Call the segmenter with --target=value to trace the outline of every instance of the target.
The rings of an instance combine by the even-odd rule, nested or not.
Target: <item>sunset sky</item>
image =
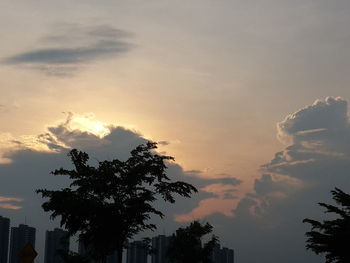
[[[350,15],[350,1],[340,0],[253,0],[249,1],[209,0],[170,1],[166,0],[102,0],[49,1],[39,0],[1,0],[0,5],[0,30],[2,34],[0,54],[0,117],[0,215],[10,217],[12,226],[23,222],[26,215],[27,223],[37,228],[38,263],[42,263],[44,230],[59,226],[40,210],[41,199],[33,191],[41,187],[60,187],[65,182],[50,175],[50,171],[70,164],[66,155],[70,148],[78,148],[91,153],[92,158],[102,159],[125,158],[133,147],[148,140],[159,142],[159,151],[175,157],[175,162],[170,165],[169,172],[174,178],[191,182],[201,190],[190,200],[179,200],[173,207],[160,204],[167,216],[155,234],[171,231],[191,220],[198,219],[210,222],[224,245],[235,249],[237,262],[246,263],[300,262],[305,263],[321,262],[320,258],[305,250],[305,231],[310,229],[300,222],[306,217],[322,218],[323,214],[316,202],[330,202],[330,191],[336,186],[350,193],[350,129],[347,103],[350,99]]]

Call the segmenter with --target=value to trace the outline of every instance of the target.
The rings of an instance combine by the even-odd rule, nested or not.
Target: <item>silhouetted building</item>
[[[154,253],[152,253],[151,260],[152,263],[168,263],[167,252],[171,238],[171,236],[159,235],[157,236],[152,238],[152,248],[154,251]]]
[[[215,263],[221,263],[221,252],[220,245],[216,245],[213,250],[212,253],[212,262]]]
[[[106,263],[116,263],[118,260],[118,254],[116,250],[113,254],[107,256],[106,259]]]
[[[70,244],[68,232],[61,229],[56,228],[52,231],[46,231],[45,246],[45,257],[44,262],[47,263],[63,263],[63,260],[60,254],[60,251],[64,251],[68,252],[69,250],[69,242]]]
[[[234,250],[232,249],[227,248],[223,247],[222,249],[222,253],[223,259],[222,263],[234,263]]]
[[[227,247],[220,248],[219,244],[218,246],[217,245],[213,250],[212,255],[212,259],[213,263],[234,263],[234,251],[233,249],[225,248]]]
[[[147,263],[147,251],[144,246],[144,243],[141,241],[135,241],[131,243],[130,243],[127,250],[127,255],[126,262],[129,263]]]
[[[83,242],[81,241],[79,241],[78,246],[78,254],[85,257],[90,258],[89,253],[89,248],[85,246]],[[116,250],[115,252],[111,254],[106,257],[105,263],[113,263],[117,262],[118,258],[118,254]],[[89,260],[90,263],[98,263],[98,261],[94,260]]]
[[[89,246],[85,246],[84,242],[80,241],[79,240],[78,247],[78,254],[84,257],[88,258],[90,263],[97,263],[97,261],[96,260],[92,260],[90,254],[89,256],[90,251]]]
[[[88,255],[87,254],[87,249],[83,242],[81,241],[79,241],[78,246],[78,254],[82,256]]]
[[[20,258],[19,258],[21,250],[23,249],[23,247],[29,243],[33,246],[33,249],[35,247],[35,243],[36,229],[23,224],[21,224],[17,227],[12,227],[11,230],[10,251],[9,263],[18,263],[20,262]]]
[[[0,263],[7,263],[8,251],[9,239],[9,235],[10,219],[0,216]]]

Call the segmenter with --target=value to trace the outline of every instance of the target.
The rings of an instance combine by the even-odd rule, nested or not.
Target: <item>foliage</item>
[[[51,172],[55,175],[68,175],[72,182],[69,188],[58,190],[39,189],[36,192],[49,199],[42,206],[45,212],[51,212],[51,218],[61,217],[60,224],[68,230],[70,235],[79,234],[79,238],[89,249],[93,258],[100,259],[116,250],[121,252],[128,240],[141,231],[156,229],[156,225],[148,222],[152,214],[163,218],[163,213],[154,207],[153,203],[160,198],[166,202],[175,203],[174,193],[184,197],[189,197],[193,192],[197,192],[196,188],[190,184],[180,181],[172,182],[166,174],[167,162],[173,160],[173,157],[156,154],[154,150],[157,148],[156,143],[149,142],[135,148],[131,152],[131,156],[125,161],[116,160],[99,162],[97,168],[88,164],[89,158],[88,154],[74,149],[70,151],[68,155],[71,159],[75,169],[67,170],[62,168]],[[123,253],[118,253],[120,262]]]
[[[146,237],[141,240],[142,244],[142,247],[146,252],[149,256],[150,255],[157,253],[156,252],[155,248],[153,248],[152,243],[152,239],[148,237]]]
[[[75,252],[62,250],[58,250],[57,252],[60,257],[64,263],[88,263],[88,259],[87,259],[83,256]]]
[[[211,239],[202,246],[202,237],[212,232],[213,227],[208,223],[202,225],[202,224],[197,221],[193,221],[190,225],[184,228],[179,228],[176,232],[172,237],[169,247],[168,252],[168,257],[171,263],[211,263],[211,257],[214,247],[218,245],[218,238],[214,235],[212,235]]]
[[[333,198],[340,207],[323,203],[318,204],[326,209],[325,213],[332,213],[337,215],[337,218],[332,220],[324,220],[321,222],[310,219],[304,219],[303,222],[311,224],[312,230],[305,234],[308,238],[306,248],[311,250],[318,254],[325,254],[326,258],[326,263],[333,263],[331,262],[341,263],[350,262],[349,244],[350,238],[350,195],[345,193],[336,187],[335,190],[331,191]]]

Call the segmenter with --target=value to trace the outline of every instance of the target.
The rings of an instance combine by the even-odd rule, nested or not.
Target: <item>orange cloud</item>
[[[10,201],[19,202],[25,201],[21,198],[12,197],[8,197],[0,196],[0,202],[6,202]]]
[[[14,205],[12,204],[7,202],[20,202],[24,201],[24,199],[15,197],[12,197],[0,196],[0,208],[15,210],[18,210],[22,208],[23,207],[18,205]]]
[[[236,207],[239,201],[239,199],[231,199],[213,198],[209,198],[200,201],[198,206],[189,213],[185,214],[177,215],[175,216],[175,220],[178,222],[187,222],[198,219],[217,213],[219,213],[229,217],[233,217],[234,215],[233,211]]]
[[[215,184],[208,185],[200,189],[203,191],[214,194],[222,198],[223,198],[226,196],[234,197],[234,193],[237,191],[237,187],[236,185],[228,184],[217,183]]]
[[[14,205],[7,203],[0,203],[0,208],[15,210],[18,210],[22,208],[21,206]]]

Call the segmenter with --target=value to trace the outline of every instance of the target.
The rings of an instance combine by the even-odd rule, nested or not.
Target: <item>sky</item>
[[[37,236],[38,262],[42,263],[44,232],[57,226],[39,207],[43,200],[34,193],[35,189],[44,187],[59,188],[68,182],[50,175],[50,170],[71,165],[66,154],[72,148],[85,149],[95,160],[126,158],[132,148],[149,140],[159,142],[159,152],[174,156],[176,161],[167,168],[172,178],[187,181],[197,186],[201,190],[189,200],[179,198],[175,205],[156,204],[166,212],[166,220],[151,219],[158,223],[158,233],[169,233],[195,219],[211,222],[223,245],[235,249],[237,262],[316,262],[321,262],[322,258],[305,249],[305,233],[310,228],[300,222],[306,217],[320,219],[325,216],[317,202],[332,202],[330,192],[335,186],[349,192],[350,128],[348,114],[350,67],[349,1],[340,0],[267,0],[263,1],[207,0],[174,1],[164,0],[97,1],[93,0],[59,1],[29,0],[1,0],[0,5],[0,30],[2,34],[0,54],[0,145],[0,214],[11,218],[12,226],[25,222],[38,228]]]

